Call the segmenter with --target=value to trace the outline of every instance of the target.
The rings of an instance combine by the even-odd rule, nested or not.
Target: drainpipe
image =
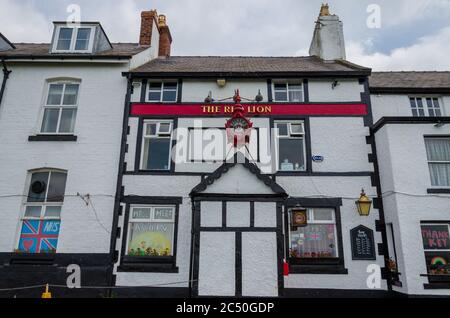
[[[8,79],[10,74],[12,71],[7,69],[6,63],[4,59],[2,59],[3,71],[3,78],[2,85],[0,91],[0,108],[1,106],[1,105],[4,93],[6,87],[6,83]]]

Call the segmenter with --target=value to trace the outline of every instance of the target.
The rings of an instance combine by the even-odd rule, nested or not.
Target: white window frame
[[[18,249],[20,240],[23,223],[24,220],[38,220],[42,221],[53,220],[61,221],[62,208],[64,204],[64,201],[56,202],[48,202],[47,198],[49,187],[49,181],[52,173],[62,173],[66,174],[66,187],[67,185],[67,178],[68,172],[64,170],[54,169],[39,169],[35,170],[28,171],[24,193],[25,193],[22,202],[21,214],[18,227],[16,236],[15,249]],[[45,173],[47,172],[49,173],[45,194],[45,201],[41,202],[28,202],[28,198],[29,190],[31,185],[32,175],[36,173]],[[37,206],[41,207],[40,217],[26,216],[25,214],[28,206]],[[48,217],[44,215],[48,207],[59,207],[61,208],[59,217],[51,216]],[[59,241],[59,234],[58,239]],[[65,192],[64,195],[65,198]]]
[[[444,161],[430,160],[427,158],[428,167],[430,167],[430,164],[446,164],[450,165],[450,160],[448,161]],[[439,139],[448,140],[450,143],[450,137],[440,137],[426,136],[425,139],[425,147],[426,145],[426,141],[429,140],[434,140]],[[430,179],[430,183],[432,188],[450,188],[450,185],[433,185],[432,182],[431,171],[429,170]]]
[[[306,138],[305,125],[304,121],[292,120],[294,121],[286,120],[276,120],[274,123],[275,134],[274,132],[275,139],[276,155],[275,154],[276,160],[276,170],[274,171],[281,172],[303,172],[307,170],[307,165],[306,142]],[[299,170],[282,170],[278,167],[280,167],[279,155],[280,157],[279,139],[303,139],[303,150],[304,168]],[[291,132],[292,131],[291,126],[293,124],[301,124],[303,127],[303,133],[301,134],[292,135]],[[289,124],[287,131],[288,135],[279,135],[279,131],[278,126],[280,124]]]
[[[302,80],[297,80],[299,81],[274,81],[272,84],[272,98],[274,102],[287,103],[300,103],[304,102],[304,84]],[[275,85],[286,85],[286,88],[287,100],[283,101],[284,100],[277,100],[276,97],[276,93],[275,95],[276,90]],[[290,94],[288,93],[291,91],[296,91],[300,92],[301,97],[301,101],[291,101],[289,98]],[[290,85],[300,85],[301,89],[292,89],[291,90]]]
[[[77,80],[62,80],[58,81],[48,81],[46,87],[46,93],[44,97],[44,105],[42,109],[38,130],[38,135],[74,135],[76,126],[76,119],[78,115],[78,109],[80,93],[81,85],[81,81]],[[42,128],[45,115],[45,111],[47,108],[52,109],[59,109],[59,113],[57,125],[55,132],[43,132]],[[76,109],[74,128],[72,132],[59,132],[60,125],[61,121],[62,111],[64,109]],[[50,90],[51,85],[60,85],[60,84],[64,85],[61,100],[59,105],[48,105],[48,101]],[[78,90],[76,100],[76,104],[72,105],[63,105],[64,96],[67,84],[72,85],[78,85]]]
[[[173,121],[169,120],[145,120],[143,123],[142,138],[142,142],[140,158],[140,166],[139,168],[143,171],[170,171],[172,163],[172,144],[170,143],[169,153],[168,160],[168,169],[144,169],[144,155],[145,143],[147,139],[168,139],[171,143],[173,136]],[[159,130],[161,124],[170,124],[170,134],[158,134]],[[152,135],[147,135],[147,124],[157,124],[156,130],[156,134]]]
[[[132,223],[173,223],[174,228],[173,229],[173,234],[171,243],[172,249],[172,254],[168,257],[174,257],[175,253],[175,241],[176,225],[177,227],[176,220],[176,206],[172,205],[131,205],[129,213],[128,224],[126,224],[127,228],[127,235],[125,251],[125,256],[134,257],[129,255],[128,255],[130,239],[131,235],[131,227]],[[154,220],[154,210],[158,208],[171,208],[173,213],[172,214],[172,220]],[[136,208],[150,208],[151,210],[149,219],[133,219],[133,210]]]
[[[334,225],[334,229],[335,247],[336,256],[331,258],[338,258],[340,257],[339,252],[339,246],[340,242],[339,242],[337,225],[336,218],[336,209],[331,207],[325,207],[321,208],[306,208],[307,210],[307,221],[308,225],[320,224],[329,225]],[[321,209],[332,210],[332,220],[314,220],[314,211],[317,209]],[[289,214],[288,221],[289,228],[288,226],[289,244],[289,249],[291,249],[291,227],[292,217],[291,212],[292,208],[289,208],[288,210]]]
[[[412,96],[408,96],[409,100],[410,110],[413,116],[416,117],[440,117],[445,116],[444,113],[444,109],[442,106],[443,104],[441,98],[438,96],[422,96],[410,95]],[[427,99],[431,99],[432,105],[434,106],[434,100],[437,100],[437,102],[439,106],[440,115],[438,116],[435,115],[433,116],[430,115],[430,109],[434,112],[435,112],[437,108],[436,107],[428,107],[428,104]],[[422,107],[424,114],[423,116],[419,115],[419,109],[417,101],[419,99],[420,99],[422,103]],[[415,107],[414,108],[411,104],[411,99],[415,99],[414,100]],[[413,110],[416,110],[417,114],[417,116],[415,116]]]
[[[146,100],[146,102],[153,103],[176,103],[178,99],[178,88],[179,84],[178,81],[169,81],[171,80],[165,81],[156,81],[152,80],[147,83]],[[163,101],[164,90],[165,88],[165,83],[167,83],[176,84],[175,95],[175,99],[172,101]],[[151,90],[150,85],[153,83],[161,83],[160,95],[160,99],[158,101],[156,100],[150,100],[150,91],[156,91],[155,89]]]
[[[56,29],[54,41],[52,49],[52,52],[57,53],[92,53],[93,49],[95,34],[96,26],[83,25],[77,26],[61,25],[57,25]],[[76,42],[79,29],[91,29],[90,34],[88,46],[88,50],[75,50]],[[61,29],[67,29],[73,29],[71,41],[69,50],[58,50],[57,47],[59,40],[60,33]]]

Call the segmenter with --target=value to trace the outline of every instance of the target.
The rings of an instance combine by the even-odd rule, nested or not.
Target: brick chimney
[[[170,57],[172,39],[171,34],[169,28],[166,23],[166,16],[164,15],[159,15],[158,20],[158,25],[160,34],[159,47],[159,54],[157,54],[161,57]]]
[[[150,46],[152,37],[153,25],[155,23],[157,23],[157,14],[156,10],[151,10],[153,11],[145,11],[141,12],[141,26],[139,44],[145,46]]]

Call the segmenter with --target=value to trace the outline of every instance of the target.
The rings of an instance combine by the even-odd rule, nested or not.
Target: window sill
[[[348,274],[348,269],[344,268],[343,266],[337,265],[290,265],[289,272],[292,274]]]
[[[10,259],[10,265],[53,265],[55,260],[56,255],[54,254],[47,254],[41,253],[43,254],[35,253],[34,254],[28,253],[12,253]]]
[[[427,193],[430,194],[450,194],[450,188],[429,188],[428,190],[427,188]]]
[[[428,290],[437,289],[450,289],[450,283],[427,283],[429,284],[424,284],[424,289]]]
[[[73,135],[35,135],[33,136],[29,136],[28,141],[32,142],[45,141],[57,142],[62,141],[72,142],[77,141],[77,136]]]
[[[170,273],[178,273],[180,268],[176,267],[174,263],[152,263],[154,264],[146,263],[122,263],[117,269],[118,272],[147,272]]]

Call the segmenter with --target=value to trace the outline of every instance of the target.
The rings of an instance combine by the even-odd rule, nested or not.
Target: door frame
[[[199,194],[192,197],[192,230],[191,251],[189,289],[190,297],[210,297],[208,296],[199,296],[198,284],[199,272],[200,242],[200,232],[234,232],[236,236],[235,242],[236,246],[235,252],[236,262],[235,281],[236,285],[234,297],[242,297],[242,232],[276,232],[277,258],[278,296],[282,296],[284,288],[283,267],[283,260],[285,253],[285,249],[283,227],[283,209],[285,197],[281,195],[273,195],[217,194]],[[226,227],[226,206],[225,202],[233,202],[250,202],[250,227]],[[266,228],[268,227],[254,227],[254,202],[271,202],[276,203],[276,227]],[[222,227],[201,227],[201,201],[211,201],[222,202]]]

